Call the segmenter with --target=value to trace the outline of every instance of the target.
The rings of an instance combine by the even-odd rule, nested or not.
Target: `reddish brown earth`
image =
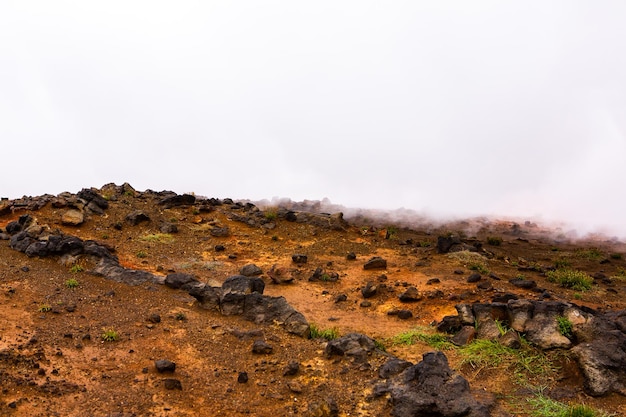
[[[378,366],[385,357],[371,359],[372,369],[354,367],[347,361],[324,357],[324,340],[304,339],[287,333],[279,326],[260,326],[237,317],[228,317],[200,308],[190,295],[158,284],[124,285],[88,273],[94,265],[80,260],[84,272],[73,272],[56,258],[31,258],[10,248],[7,240],[0,243],[0,416],[234,416],[325,415],[325,401],[332,397],[342,416],[388,416],[391,409],[385,398],[367,400]],[[202,281],[219,284],[250,262],[263,268],[267,295],[281,295],[310,322],[321,328],[336,328],[340,333],[361,332],[381,342],[389,353],[416,363],[431,347],[420,342],[410,346],[394,345],[390,339],[403,332],[441,320],[444,315],[456,314],[455,303],[489,302],[496,293],[509,292],[535,300],[539,294],[512,286],[508,280],[521,274],[536,281],[558,300],[568,300],[597,309],[626,309],[624,269],[626,246],[617,240],[570,241],[540,226],[475,220],[413,230],[361,218],[349,221],[344,231],[275,219],[275,227],[251,226],[230,219],[241,210],[226,203],[209,212],[199,212],[194,206],[163,209],[154,195],[120,195],[101,216],[93,214],[79,227],[63,226],[61,216],[68,208],[55,208],[50,204],[36,211],[19,210],[0,216],[0,228],[28,212],[38,223],[84,239],[93,239],[112,247],[124,266],[164,275],[174,271],[194,274]],[[516,382],[507,368],[485,369],[462,365],[456,351],[446,351],[452,367],[468,379],[473,389],[494,394],[497,402],[492,415],[530,415],[525,401],[531,394]],[[485,262],[499,280],[492,280],[493,289],[480,290],[465,281],[471,271],[464,264],[436,251],[437,235],[451,232],[481,241],[493,257]],[[614,394],[599,399],[585,395],[577,366],[564,355],[557,356],[561,370],[537,383],[549,388],[562,387],[575,394],[569,401],[588,404],[618,415],[626,415],[625,397]],[[557,259],[566,259],[572,266],[593,275],[600,272],[613,279],[610,285],[597,282],[590,291],[580,293],[549,282],[540,272],[518,270],[528,265],[552,266]],[[383,273],[390,291],[371,298],[371,307],[361,307],[361,288],[368,281],[378,282]],[[407,284],[416,286],[424,296],[440,289],[442,295],[406,305],[396,297]],[[273,266],[301,271],[292,284],[273,285],[266,272]],[[174,221],[179,230],[170,240],[150,241],[143,238],[158,231],[158,220]],[[308,282],[308,278],[317,266],[340,275],[338,282]],[[126,214],[143,209],[152,220],[132,227],[124,222]],[[362,264],[375,255],[388,260],[387,270],[364,271]],[[153,361],[166,358],[178,364],[173,375],[158,374]],[[250,347],[257,338],[263,338],[275,348],[270,355],[253,354]],[[407,321],[386,314],[393,308],[409,308],[415,316]],[[212,237],[207,231],[214,225],[229,226],[229,237]],[[300,369],[295,376],[282,375],[289,361],[299,361]],[[169,390],[164,387],[164,378],[180,379],[183,390]],[[308,263],[296,267],[290,259],[293,253],[308,254]],[[105,343],[100,337],[107,328],[119,333],[119,340]],[[501,237],[500,246],[487,245],[487,237]],[[238,374],[245,371],[249,377],[248,383],[237,383]],[[64,284],[73,277],[81,284],[72,290]],[[334,303],[336,295],[347,294],[347,302]],[[159,324],[148,321],[151,314],[160,314]],[[427,279],[440,278],[440,284],[426,285]],[[240,335],[255,330],[262,332],[261,336]],[[355,252],[356,260],[345,259],[348,252]],[[216,252],[215,245],[225,245],[226,251]],[[591,248],[601,257],[587,256]],[[39,311],[46,304],[52,311]],[[120,231],[113,225],[124,224]]]

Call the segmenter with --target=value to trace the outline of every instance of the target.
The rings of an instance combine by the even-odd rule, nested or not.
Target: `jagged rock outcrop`
[[[392,409],[391,416],[398,417],[433,416],[444,417],[490,417],[489,405],[478,401],[473,395],[467,380],[457,373],[450,369],[447,358],[441,351],[424,353],[422,361],[415,365],[409,364],[394,358],[387,362],[379,372],[380,377],[389,377],[388,383],[377,385],[374,390],[376,397],[388,393],[390,397]]]
[[[456,333],[452,339],[455,344],[461,345],[471,342],[473,337],[494,340],[513,349],[521,346],[520,334],[537,347],[545,350],[554,349],[571,349],[585,378],[585,389],[590,395],[599,396],[614,392],[626,395],[626,310],[603,313],[567,302],[522,300],[512,299],[504,303],[492,303],[460,304],[456,306],[458,316],[445,316],[438,326],[438,330],[450,333]],[[572,330],[564,330],[562,326],[565,322]]]

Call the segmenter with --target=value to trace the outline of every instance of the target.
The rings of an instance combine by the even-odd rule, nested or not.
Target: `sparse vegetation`
[[[175,239],[174,238],[171,234],[167,233],[156,233],[152,234],[149,234],[142,237],[141,236],[141,240],[148,242],[168,243],[172,243]]]
[[[177,312],[175,316],[175,319],[179,321],[185,321],[187,318],[185,314],[186,313],[181,312]]]
[[[40,312],[48,312],[52,310],[52,307],[48,304],[40,304],[38,310]]]
[[[101,335],[101,339],[105,342],[113,342],[118,340],[119,339],[119,335],[117,331],[116,331],[112,328],[106,328],[108,329],[103,329],[103,333]]]
[[[71,278],[65,281],[65,283],[66,287],[72,289],[76,288],[79,286],[79,282],[78,280],[74,278]]]
[[[610,256],[611,259],[615,260],[619,260],[623,259],[623,255],[620,253],[611,253]]]
[[[389,340],[392,345],[413,345],[419,341],[439,350],[449,350],[455,347],[449,340],[447,336],[436,332],[433,328],[421,327],[417,327],[413,329],[399,334],[393,337]]]
[[[266,220],[272,221],[276,220],[278,217],[278,211],[276,207],[268,207],[264,212],[264,216]]]
[[[566,317],[562,316],[558,316],[557,319],[558,327],[560,334],[566,337],[571,337],[572,335],[573,325],[571,321]]]
[[[571,262],[565,259],[557,259],[554,263],[555,268],[558,269],[562,269],[571,266]]]
[[[148,256],[147,252],[146,252],[142,250],[141,250],[137,252],[136,255],[139,258],[146,258]]]
[[[385,239],[393,239],[397,236],[398,230],[398,228],[394,226],[388,226],[386,230]]]
[[[84,271],[84,268],[79,264],[75,264],[70,267],[70,272],[73,273],[79,273]]]
[[[487,238],[487,243],[492,246],[500,246],[502,243],[502,239],[499,237],[491,236]]]
[[[603,258],[605,256],[603,252],[596,248],[592,248],[584,250],[579,250],[576,252],[576,256],[583,259],[592,260],[599,260]]]
[[[319,328],[316,324],[310,324],[310,339],[320,339],[333,340],[339,337],[338,329],[334,328],[324,329]]]
[[[486,275],[490,273],[490,270],[485,267],[482,263],[470,263],[468,266],[469,269],[472,270],[479,272],[481,274]]]
[[[566,288],[570,288],[579,291],[583,291],[590,290],[592,287],[593,279],[585,273],[581,271],[567,268],[562,268],[554,271],[548,271],[546,275],[549,281],[557,283]]]
[[[531,407],[530,414],[535,417],[610,417],[611,415],[583,404],[574,404],[568,405],[545,396],[541,389],[536,395],[526,400]]]
[[[420,243],[419,241],[419,246],[423,248],[427,248],[432,246],[432,243],[429,241],[421,241]]]

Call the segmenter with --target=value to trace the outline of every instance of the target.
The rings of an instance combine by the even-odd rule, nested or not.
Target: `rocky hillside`
[[[615,239],[575,240],[532,223],[476,219],[446,224],[428,223],[424,218],[403,225],[380,213],[362,211],[349,218],[316,202],[253,203],[133,189],[129,184],[108,184],[99,189],[0,201],[0,416],[290,416],[509,416],[626,415],[626,245]]]

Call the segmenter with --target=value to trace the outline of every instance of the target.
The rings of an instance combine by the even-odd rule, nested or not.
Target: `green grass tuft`
[[[592,287],[593,279],[584,272],[567,268],[562,268],[554,271],[550,271],[546,274],[549,281],[558,283],[563,287],[569,288],[580,291],[590,290]]]
[[[571,337],[572,335],[573,325],[571,321],[566,317],[562,316],[558,316],[557,319],[558,327],[560,334],[566,337]]]
[[[454,346],[446,335],[434,332],[432,328],[418,327],[417,328],[401,333],[389,339],[390,343],[393,345],[412,345],[418,342],[424,343],[438,350],[449,350],[454,348]]]
[[[107,328],[109,329],[104,329],[102,335],[101,334],[101,339],[106,342],[113,342],[118,340],[119,336],[118,332],[111,328]]]
[[[310,339],[320,339],[333,340],[339,337],[339,332],[337,328],[323,329],[319,328],[316,324],[310,324]]]
[[[74,278],[71,278],[65,281],[65,283],[66,287],[72,289],[77,288],[79,285],[79,281]]]

